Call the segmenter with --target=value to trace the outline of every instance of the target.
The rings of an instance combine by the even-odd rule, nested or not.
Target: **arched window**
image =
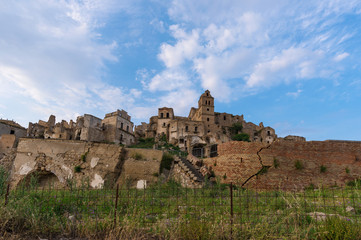
[[[161,114],[161,118],[165,117],[164,116],[162,112]]]
[[[167,118],[169,118],[169,113],[166,113]]]

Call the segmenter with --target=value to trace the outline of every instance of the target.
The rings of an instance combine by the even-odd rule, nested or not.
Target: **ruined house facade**
[[[75,123],[71,120],[68,122],[63,120],[60,122],[56,123],[55,116],[51,115],[47,122],[41,120],[37,123],[30,123],[27,132],[27,136],[33,138],[55,139],[72,140],[80,140],[92,142],[106,142],[119,144],[130,145],[135,142],[135,138],[133,130],[134,125],[131,121],[131,118],[125,110],[119,110],[105,115],[104,120],[89,114],[84,114],[83,116],[79,116]]]
[[[26,129],[19,124],[11,120],[0,119],[0,154],[5,153],[11,150],[16,144],[19,138],[27,136],[26,135]]]
[[[197,156],[213,156],[217,151],[217,145],[226,142],[231,141],[232,135],[237,134],[231,131],[235,123],[241,124],[242,128],[241,132],[249,135],[252,142],[257,142],[272,143],[277,137],[273,128],[269,127],[264,127],[262,122],[258,125],[244,121],[243,114],[242,116],[225,113],[214,112],[214,99],[207,89],[200,97],[198,103],[198,108],[191,108],[188,117],[175,116],[172,108],[163,107],[158,109],[158,115],[150,118],[149,124],[143,123],[134,129],[139,137],[153,138],[158,139],[162,136],[166,136],[168,142],[181,148],[182,150],[187,151]]]

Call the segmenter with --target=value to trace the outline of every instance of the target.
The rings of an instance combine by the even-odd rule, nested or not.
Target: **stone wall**
[[[126,159],[123,166],[122,171],[117,183],[122,184],[127,184],[131,186],[135,186],[136,182],[139,180],[145,180],[149,183],[154,183],[158,178],[159,171],[161,160],[162,160],[163,152],[159,150],[147,149],[143,149],[127,148],[125,157]]]
[[[17,153],[14,162],[12,174],[12,187],[16,186],[21,182],[26,181],[29,176],[35,173],[45,178],[48,177],[57,181],[56,185],[65,187],[70,184],[88,184],[94,188],[99,188],[105,185],[112,186],[119,176],[124,158],[124,149],[118,145],[110,144],[92,143],[80,141],[76,141],[48,139],[20,139],[17,150]]]
[[[305,142],[277,141],[270,145],[260,143],[236,142],[225,143],[218,146],[218,150],[219,156],[215,158],[204,159],[204,163],[213,170],[220,180],[227,183],[232,182],[252,188],[268,188],[299,189],[313,185],[318,186],[330,186],[335,185],[342,186],[347,182],[361,177],[361,142],[341,141],[317,141]]]

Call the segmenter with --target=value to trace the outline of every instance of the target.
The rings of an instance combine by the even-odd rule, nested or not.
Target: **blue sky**
[[[176,0],[163,1],[159,0],[54,0],[12,1],[0,0],[0,117],[15,120],[26,127],[29,121],[47,120],[50,114],[56,115],[58,122],[62,119],[69,120],[86,113],[101,117],[106,113],[120,109],[128,111],[136,125],[157,113],[157,107],[173,107],[176,115],[187,116],[191,107],[197,105],[198,97],[208,88],[214,97],[216,111],[245,115],[245,120],[273,127],[279,136],[300,135],[309,140],[341,139],[350,140],[361,140],[361,74],[360,70],[361,42],[361,2],[353,0],[305,1],[275,0],[271,1],[243,0],[204,1]]]

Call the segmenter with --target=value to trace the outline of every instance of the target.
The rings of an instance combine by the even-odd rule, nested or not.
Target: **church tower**
[[[200,97],[199,101],[198,102],[198,110],[196,114],[195,113],[196,120],[205,122],[204,123],[206,132],[209,132],[210,127],[215,124],[214,107],[214,99],[211,95],[209,90],[206,90]]]

